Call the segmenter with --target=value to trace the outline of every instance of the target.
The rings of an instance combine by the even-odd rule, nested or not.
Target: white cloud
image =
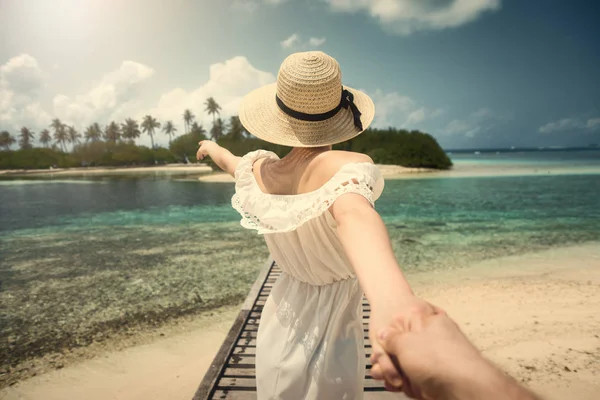
[[[407,119],[406,123],[409,124],[415,124],[423,121],[426,117],[426,109],[422,107],[410,113]]]
[[[591,129],[595,129],[596,127],[600,127],[600,118],[592,118],[587,121],[587,128]]]
[[[373,125],[376,128],[385,129],[391,126],[399,128],[414,129],[418,129],[420,124],[426,121],[439,117],[445,113],[445,110],[440,108],[432,110],[428,108],[421,106],[408,96],[401,95],[397,92],[384,92],[380,89],[378,89],[369,94],[375,105],[375,117]]]
[[[390,92],[386,93],[379,89],[378,89],[374,92],[369,94],[373,101],[375,106],[375,118],[373,122],[373,127],[384,129],[390,126],[397,126],[400,124],[400,120],[404,120],[404,116],[411,112],[415,107],[415,103],[409,96],[403,96],[396,92]]]
[[[136,89],[139,85],[153,76],[154,70],[146,65],[130,61],[124,61],[119,68],[107,74],[86,93],[71,98],[62,94],[55,95],[53,102],[55,116],[61,119],[66,123],[83,127],[95,122],[126,118],[125,112],[135,107],[137,97]]]
[[[12,58],[5,64],[0,67],[0,77],[4,90],[8,90],[21,95],[28,95],[37,93],[43,87],[43,74],[35,58],[27,54],[23,54]]]
[[[464,118],[451,120],[440,132],[447,135],[461,135],[469,138],[473,138],[479,134],[490,130],[499,122],[506,121],[512,119],[512,115],[504,113],[497,112],[484,107],[477,110],[471,113]]]
[[[475,20],[485,12],[498,10],[501,5],[501,0],[431,0],[427,1],[421,0],[325,0],[333,11],[350,13],[359,12],[365,12],[377,20],[386,28],[396,33],[406,35],[419,30],[436,30],[457,27]]]
[[[326,42],[326,38],[324,37],[321,38],[317,37],[310,37],[307,41],[303,40],[299,34],[295,33],[286,39],[280,42],[282,48],[290,50],[306,50],[313,49],[320,46]]]
[[[564,118],[557,121],[552,121],[542,126],[537,130],[541,133],[547,133],[564,132],[576,130],[587,129],[593,130],[599,128],[600,128],[600,118],[591,118],[586,121],[579,118]]]
[[[79,130],[94,122],[104,125],[113,120],[120,123],[126,118],[131,117],[139,121],[147,114],[151,114],[161,122],[172,120],[178,129],[178,135],[184,132],[182,118],[183,111],[188,107],[197,117],[198,122],[202,123],[205,116],[205,102],[208,97],[214,97],[222,108],[221,117],[227,118],[238,113],[239,104],[244,95],[261,86],[275,82],[275,74],[254,68],[244,56],[234,57],[224,62],[214,64],[209,67],[209,79],[192,91],[181,88],[176,88],[165,93],[157,99],[153,106],[142,105],[139,90],[154,75],[154,70],[148,66],[131,61],[124,61],[119,68],[107,74],[91,86],[87,92],[71,97],[61,94],[56,95],[53,100],[54,111],[52,115],[44,110],[37,99],[38,88],[43,87],[43,81],[35,77],[44,76],[33,57],[27,56],[18,56],[22,59],[12,59],[0,67],[0,128],[18,130],[23,124],[36,131],[49,125],[52,118],[60,118],[64,123],[74,124]],[[137,141],[141,144],[150,145],[150,138],[144,135]],[[160,134],[155,140],[159,144],[166,145],[167,139]],[[21,88],[21,93],[15,92],[12,88]],[[206,125],[210,125],[211,119],[206,118]]]
[[[178,134],[182,134],[184,130],[182,116],[184,109],[190,109],[196,116],[196,120],[200,123],[205,122],[205,129],[209,130],[209,126],[212,122],[212,118],[205,114],[205,102],[208,97],[213,97],[222,108],[220,115],[224,119],[237,114],[241,100],[249,92],[259,87],[275,82],[276,76],[272,73],[260,70],[251,65],[247,58],[242,56],[237,56],[224,62],[210,65],[209,80],[190,92],[181,88],[174,89],[162,95],[159,100],[157,105],[149,110],[141,111],[133,116],[139,120],[146,114],[150,114],[156,117],[161,122],[172,120],[178,129]],[[144,137],[143,141],[150,141]],[[163,139],[159,138],[159,142]]]
[[[234,10],[249,13],[253,13],[259,9],[261,1],[257,0],[233,0],[230,7]],[[288,1],[289,0],[262,0],[262,4],[263,3],[273,6],[278,6]]]
[[[299,35],[295,33],[291,35],[291,36],[284,40],[280,42],[281,45],[283,49],[288,49],[293,47],[299,43]]]
[[[568,118],[564,118],[557,121],[550,122],[539,128],[539,133],[548,133],[561,131],[565,131],[575,129],[580,129],[584,126],[581,120],[574,119]]]
[[[468,131],[472,129],[472,125],[466,122],[461,120],[455,119],[448,123],[445,130],[446,133],[451,135],[461,133]]]
[[[259,6],[259,2],[252,0],[234,0],[232,4],[231,3],[231,8],[234,10],[246,13],[252,13],[258,10]]]
[[[27,54],[22,54],[12,58],[0,67],[0,127],[17,130],[22,126],[33,128],[46,125],[50,120],[50,116],[42,107],[38,98],[40,92],[44,85],[44,74],[35,58]]]
[[[311,37],[309,40],[309,42],[310,46],[317,47],[322,45],[327,40],[323,37],[324,38]]]
[[[445,114],[446,112],[446,110],[442,108],[440,108],[433,110],[430,114],[430,118],[436,118],[441,116]]]

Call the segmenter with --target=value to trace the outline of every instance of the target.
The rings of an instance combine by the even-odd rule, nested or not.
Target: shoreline
[[[600,174],[600,168],[578,167],[552,167],[548,166],[544,167],[537,166],[523,167],[481,166],[465,164],[455,164],[453,168],[449,170],[441,170],[425,168],[410,168],[394,165],[388,165],[376,164],[385,180],[418,179],[449,178],[503,177],[522,176],[576,175]],[[233,183],[234,179],[229,174],[221,172],[213,172],[196,178],[202,182],[225,183]]]
[[[402,178],[406,177],[410,175],[415,176],[421,176],[427,174],[431,174],[440,173],[440,170],[429,168],[410,168],[397,165],[390,165],[376,164],[381,172],[383,177],[387,179]],[[228,183],[234,183],[234,178],[226,172],[213,172],[209,174],[200,176],[196,180],[203,182]]]
[[[385,179],[391,180],[402,179],[460,178],[487,177],[532,176],[600,174],[600,167],[539,165],[525,166],[481,165],[458,161],[450,170],[441,170],[429,168],[412,168],[396,165],[376,164]],[[168,164],[159,166],[127,167],[90,167],[35,170],[0,170],[0,178],[15,178],[38,177],[43,178],[66,177],[112,176],[142,175],[146,174],[189,175],[184,179],[209,183],[233,183],[234,179],[228,173],[214,171],[207,164]]]
[[[600,317],[595,311],[600,308],[600,247],[597,242],[483,261],[457,270],[410,273],[407,277],[419,295],[447,310],[486,356],[517,379],[551,399],[574,398],[581,400],[593,400],[600,387],[600,373],[594,369],[600,361]],[[239,310],[238,306],[216,309],[198,316],[181,319],[162,327],[128,337],[127,333],[114,343],[97,344],[95,348],[81,349],[81,354],[72,354],[72,361],[66,360],[62,368],[39,374],[0,391],[0,399],[43,399],[86,398],[90,400],[114,398],[133,400],[153,398],[190,399]]]
[[[132,173],[139,173],[160,172],[193,174],[198,173],[202,174],[197,180],[209,182],[233,182],[233,178],[224,172],[213,171],[211,167],[206,164],[166,164],[168,165],[152,166],[110,167],[90,167],[68,168],[40,169],[0,170],[0,177],[13,177],[46,176],[76,176],[99,175],[105,174],[126,175]],[[410,173],[431,173],[440,172],[440,170],[429,168],[410,168],[397,165],[385,165],[377,164],[384,176],[392,176]]]
[[[0,176],[20,177],[25,176],[45,176],[49,175],[72,176],[78,176],[108,174],[124,174],[133,173],[156,172],[171,172],[194,173],[208,173],[212,172],[212,168],[205,164],[165,164],[167,165],[149,166],[113,167],[88,167],[66,168],[42,169],[0,170]]]

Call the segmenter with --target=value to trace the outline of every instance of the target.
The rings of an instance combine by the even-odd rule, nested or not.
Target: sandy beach
[[[505,166],[491,165],[489,166],[465,163],[454,164],[453,169],[444,171],[435,169],[423,168],[409,168],[396,165],[388,165],[376,164],[385,179],[402,179],[447,178],[486,177],[517,176],[547,175],[584,174],[596,174],[599,172],[597,168],[592,168],[573,166],[574,167],[554,166],[548,166],[544,167],[534,166],[529,167],[523,166]],[[233,178],[225,173],[215,172],[198,177],[198,180],[205,182],[234,182]]]
[[[396,178],[404,178],[412,175],[419,176],[426,173],[430,174],[437,173],[441,173],[438,171],[433,169],[423,168],[409,168],[396,165],[383,165],[379,164],[377,165],[385,178],[393,179]],[[198,181],[209,182],[234,182],[233,177],[226,173],[218,172],[212,173],[198,177]]]
[[[166,165],[131,167],[99,167],[65,168],[30,170],[0,170],[0,176],[75,176],[98,175],[116,174],[143,173],[208,173],[212,172],[212,168],[205,164],[168,164]]]
[[[553,175],[576,174],[595,174],[599,172],[597,168],[576,166],[552,165],[543,166],[485,165],[469,162],[458,162],[449,170],[441,170],[426,168],[411,168],[394,165],[376,164],[385,179],[409,179],[438,178],[442,177],[449,178],[474,177],[509,176]],[[0,176],[11,177],[77,177],[111,175],[144,174],[176,174],[195,175],[198,180],[204,182],[231,183],[235,180],[227,173],[214,171],[207,164],[167,164],[169,165],[133,167],[99,167],[33,170],[0,170]]]
[[[486,261],[460,270],[412,274],[409,278],[418,294],[446,309],[461,325],[469,337],[483,350],[484,354],[517,379],[551,400],[568,399],[595,400],[600,389],[600,258],[600,244],[584,245]],[[227,332],[236,313],[236,308],[232,307],[210,316],[203,316],[160,331],[140,339],[138,345],[123,350],[102,353],[100,348],[94,358],[34,377],[0,391],[0,398],[8,400],[25,399],[82,399],[93,400],[190,399]]]

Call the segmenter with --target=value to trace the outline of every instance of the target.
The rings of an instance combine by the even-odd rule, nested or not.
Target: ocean
[[[192,176],[160,174],[68,178],[34,177],[0,180],[0,364],[4,366],[51,352],[87,345],[133,326],[158,326],[181,316],[193,314],[242,301],[269,254],[260,235],[239,227],[239,216],[229,205],[234,188],[231,183],[202,183]],[[600,243],[600,150],[562,151],[452,153],[458,174],[445,176],[416,175],[409,179],[386,180],[385,190],[376,207],[387,226],[397,258],[408,274],[457,269],[488,259],[583,243]],[[458,173],[477,169],[511,171],[497,176]]]

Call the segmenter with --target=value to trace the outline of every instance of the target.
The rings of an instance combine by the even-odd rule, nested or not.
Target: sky
[[[444,148],[576,146],[600,143],[600,29],[600,3],[594,1],[526,0],[124,0],[0,0],[0,129],[16,134],[23,125],[37,133],[57,117],[81,131],[94,121],[101,124],[152,115],[162,122],[172,120],[181,135],[184,131],[182,115],[186,107],[193,111],[199,123],[209,130],[213,118],[206,113],[204,103],[211,95],[221,106],[223,119],[236,114],[241,98],[251,90],[275,81],[280,64],[290,53],[319,49],[339,60],[344,84],[370,94],[377,108],[373,127],[416,129],[432,134]],[[156,142],[166,146],[167,135],[159,134]],[[136,142],[149,146],[150,138],[145,135]]]

